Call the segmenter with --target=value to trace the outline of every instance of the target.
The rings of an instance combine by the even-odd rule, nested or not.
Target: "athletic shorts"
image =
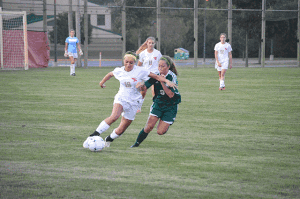
[[[68,56],[71,57],[71,56],[76,59],[78,58],[78,54],[76,53],[68,52]]]
[[[121,105],[122,105],[123,109],[122,116],[126,119],[130,120],[134,120],[135,118],[135,116],[138,110],[140,110],[142,106],[144,100],[142,98],[141,101],[133,102],[128,102],[124,100],[122,100],[122,98],[117,95],[116,95],[114,100],[114,104],[117,103]]]
[[[177,114],[178,106],[179,105],[175,105],[169,108],[167,109],[169,110],[162,110],[154,108],[153,107],[153,103],[152,106],[150,108],[150,114],[148,114],[156,117],[159,118],[166,123],[170,124],[171,126],[174,122]]]
[[[223,71],[221,70],[226,69],[227,71],[228,67],[228,61],[224,61],[226,62],[221,62],[221,67],[218,66],[217,62],[215,63],[215,67],[217,70],[218,71]]]

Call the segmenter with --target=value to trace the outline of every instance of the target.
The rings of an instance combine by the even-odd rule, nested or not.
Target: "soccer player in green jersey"
[[[159,119],[159,122],[157,128],[157,133],[160,135],[164,135],[168,130],[170,126],[174,123],[178,109],[178,105],[181,101],[181,96],[177,88],[173,88],[169,87],[163,82],[158,81],[152,78],[144,83],[141,82],[136,85],[142,90],[145,90],[154,85],[154,91],[155,95],[153,98],[153,103],[151,107],[149,116],[147,122],[145,126],[140,132],[135,143],[130,147],[138,147],[146,138],[155,126]],[[159,70],[159,74],[177,85],[178,85],[177,76],[177,71],[174,63],[172,59],[168,56],[163,55],[160,59],[158,68]]]

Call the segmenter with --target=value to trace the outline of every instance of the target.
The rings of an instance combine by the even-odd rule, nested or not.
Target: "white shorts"
[[[136,119],[135,118],[135,116],[138,110],[140,110],[142,106],[144,100],[142,98],[140,101],[134,102],[128,102],[124,100],[123,100],[117,95],[116,95],[114,100],[114,104],[117,103],[123,106],[123,110],[122,115],[125,119],[132,120]]]
[[[218,71],[223,71],[221,70],[226,69],[227,71],[228,67],[228,61],[224,62],[221,62],[221,67],[218,66],[217,62],[215,63],[215,67],[217,70]]]
[[[68,52],[68,56],[71,57],[71,56],[76,59],[78,58],[78,54],[76,53]]]

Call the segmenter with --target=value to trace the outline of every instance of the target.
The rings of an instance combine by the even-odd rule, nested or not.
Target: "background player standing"
[[[73,30],[71,30],[69,34],[69,37],[66,38],[65,45],[65,52],[64,56],[67,57],[69,57],[71,62],[70,69],[70,75],[75,76],[75,62],[77,59],[78,58],[77,49],[77,47],[79,51],[79,55],[83,55],[83,53],[80,46],[78,38],[73,35],[75,35],[75,31]]]
[[[221,33],[220,36],[220,42],[216,44],[214,48],[215,52],[215,58],[216,60],[215,67],[217,70],[219,74],[220,85],[219,90],[225,90],[225,74],[228,68],[228,60],[230,64],[229,67],[231,70],[232,66],[232,52],[231,54],[232,49],[230,44],[226,42],[226,35],[225,33]]]
[[[153,37],[148,37],[146,40],[140,47],[136,52],[139,56],[138,66],[142,66],[147,69],[151,72],[155,74],[156,74],[159,72],[158,67],[158,63],[160,59],[162,56],[161,52],[154,48],[155,44],[155,38]],[[141,92],[143,97],[144,98],[146,94],[146,90]],[[156,95],[155,94],[154,91],[154,87],[151,87],[152,91],[152,96]]]

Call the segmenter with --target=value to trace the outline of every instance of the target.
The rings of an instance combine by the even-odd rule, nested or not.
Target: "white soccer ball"
[[[94,140],[94,138],[90,136],[88,137],[87,138],[84,142],[83,145],[83,147],[88,149],[89,147],[89,146],[88,142],[92,140]]]
[[[92,139],[91,138],[88,142],[88,146],[89,146],[88,148],[93,152],[101,151],[105,146],[105,142],[102,137],[98,136],[93,136]]]

